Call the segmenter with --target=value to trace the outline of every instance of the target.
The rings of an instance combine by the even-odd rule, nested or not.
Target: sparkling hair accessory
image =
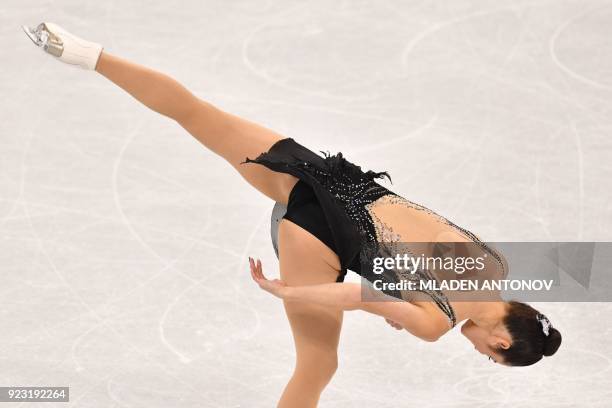
[[[549,336],[549,331],[552,326],[548,318],[544,315],[540,313],[538,313],[536,317],[536,318],[541,325],[545,336]]]

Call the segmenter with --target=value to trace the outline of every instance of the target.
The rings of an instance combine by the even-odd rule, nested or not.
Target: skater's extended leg
[[[211,104],[198,98],[179,82],[165,74],[103,51],[101,54],[95,70],[129,93],[133,97],[151,109],[176,121],[206,147],[226,160],[252,185],[265,195],[278,202],[287,204],[288,194],[298,179],[291,175],[272,171],[264,166],[248,163],[240,164],[246,157],[253,158],[267,150],[276,142],[285,137],[267,128],[217,108]]]
[[[287,174],[275,172],[261,165],[250,163],[242,163],[247,157],[252,158],[270,149],[273,144],[284,138],[274,131],[235,115],[220,110],[209,103],[198,98],[176,80],[165,74],[108,53],[101,43],[86,40],[71,33],[57,24],[50,22],[43,22],[34,27],[22,26],[25,33],[36,46],[63,63],[100,73],[126,91],[137,100],[153,110],[176,121],[206,147],[226,160],[253,186],[261,192],[277,202],[287,204],[288,195],[297,181],[297,177]]]
[[[95,70],[127,92],[137,100],[154,111],[177,121],[185,120],[193,109],[197,99],[187,88],[168,75],[112,54],[104,49],[100,56]]]

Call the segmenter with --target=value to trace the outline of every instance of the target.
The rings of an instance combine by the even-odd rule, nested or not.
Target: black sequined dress
[[[341,274],[337,281],[343,281],[348,269],[359,272],[359,253],[364,241],[371,242],[376,240],[375,228],[366,208],[367,205],[386,195],[394,193],[374,181],[375,178],[390,177],[385,171],[377,173],[370,171],[364,172],[357,166],[345,159],[341,152],[334,155],[323,152],[323,157],[316,154],[291,138],[278,140],[271,148],[254,159],[247,158],[243,163],[258,163],[278,172],[289,173],[305,182],[313,189],[325,215],[333,236],[337,253],[341,264]]]
[[[388,244],[401,241],[401,235],[395,233],[393,228],[375,215],[372,209],[377,205],[392,205],[432,212],[407,200],[376,182],[376,178],[391,178],[387,172],[364,171],[358,166],[345,159],[340,151],[334,155],[324,152],[322,157],[297,142],[292,138],[284,138],[273,144],[267,152],[263,152],[255,159],[246,158],[243,163],[256,163],[261,164],[274,171],[291,174],[308,184],[313,190],[322,209],[332,234],[336,250],[342,268],[337,281],[342,282],[349,269],[369,279],[361,271],[363,265],[368,263],[368,257],[385,252],[388,248]],[[445,294],[439,290],[425,291],[447,316],[452,328],[456,323],[455,314]],[[398,281],[403,275],[398,272],[383,274],[382,279],[389,282]],[[389,293],[395,297],[407,299],[402,293]],[[456,227],[477,240],[478,239],[467,231]],[[447,220],[437,216],[446,222],[454,225]],[[426,275],[428,271],[420,271]]]

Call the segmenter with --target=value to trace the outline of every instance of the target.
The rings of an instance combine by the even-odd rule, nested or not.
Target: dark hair
[[[561,343],[562,338],[560,332],[552,326],[549,329],[548,337],[544,334],[542,323],[537,319],[542,316],[537,310],[527,304],[516,301],[509,301],[507,304],[507,313],[503,320],[505,326],[512,338],[511,344],[508,349],[495,349],[495,351],[503,357],[506,364],[513,366],[529,366],[541,360],[543,356],[551,356],[557,351]]]

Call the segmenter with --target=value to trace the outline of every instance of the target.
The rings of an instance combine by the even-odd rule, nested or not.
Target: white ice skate
[[[42,22],[34,29],[24,25],[22,27],[25,32],[35,45],[42,48],[46,52],[52,55],[61,61],[68,64],[75,65],[87,70],[95,70],[100,55],[103,49],[102,45],[97,43],[84,40],[68,32],[64,29],[56,24],[48,22]]]

